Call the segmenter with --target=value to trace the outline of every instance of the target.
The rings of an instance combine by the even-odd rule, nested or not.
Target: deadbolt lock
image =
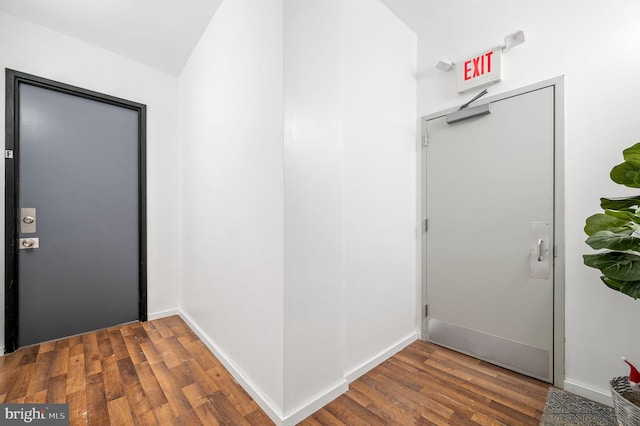
[[[36,208],[20,208],[20,232],[24,234],[31,234],[36,232]]]

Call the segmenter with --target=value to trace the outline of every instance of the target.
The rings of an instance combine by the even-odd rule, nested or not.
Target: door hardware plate
[[[36,233],[36,208],[20,208],[20,232],[24,234]]]

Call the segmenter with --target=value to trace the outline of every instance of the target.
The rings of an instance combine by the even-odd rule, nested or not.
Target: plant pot
[[[614,408],[617,420],[619,426],[635,426],[640,425],[640,407],[624,397],[628,394],[637,394],[633,397],[640,395],[640,392],[633,391],[629,385],[628,376],[622,376],[612,379],[609,383],[613,400]]]

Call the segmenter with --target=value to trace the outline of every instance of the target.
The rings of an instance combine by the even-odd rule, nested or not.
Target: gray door
[[[548,87],[492,102],[490,114],[447,125],[445,117],[428,120],[426,126],[428,137],[427,155],[426,210],[429,226],[426,236],[426,276],[428,311],[428,339],[435,342],[546,381],[553,381],[554,213],[554,88]]]
[[[77,334],[140,319],[141,302],[141,222],[140,159],[141,111],[87,96],[24,82],[16,84],[16,144],[15,148],[17,260],[18,315],[17,344],[22,346]]]

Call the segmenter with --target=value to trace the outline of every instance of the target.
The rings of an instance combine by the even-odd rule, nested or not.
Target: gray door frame
[[[560,388],[564,388],[565,345],[564,341],[565,307],[565,257],[564,222],[564,75],[503,93],[483,99],[482,103],[498,101],[548,87],[553,87],[554,92],[554,226],[555,244],[557,251],[554,263],[554,290],[553,294],[554,330],[554,346],[553,361],[554,365],[553,384]],[[427,339],[427,301],[426,262],[427,258],[426,247],[427,243],[426,220],[427,203],[426,188],[426,179],[427,149],[428,139],[426,133],[427,122],[433,119],[440,118],[459,109],[456,107],[430,114],[421,117],[421,133],[420,144],[421,150],[418,187],[419,227],[422,231],[419,257],[421,266],[419,270],[420,278],[420,292],[421,296],[418,301],[419,305],[417,310],[420,316],[418,323],[421,331],[422,341]]]
[[[18,193],[19,183],[19,172],[18,161],[20,153],[19,140],[19,84],[27,84],[95,101],[133,110],[138,112],[138,231],[139,250],[138,255],[138,296],[138,320],[147,321],[147,262],[146,231],[146,105],[115,97],[6,68],[5,153],[5,353],[14,352],[18,347],[18,328],[19,314],[18,309],[19,285],[18,262],[18,234],[17,211],[19,204]]]

